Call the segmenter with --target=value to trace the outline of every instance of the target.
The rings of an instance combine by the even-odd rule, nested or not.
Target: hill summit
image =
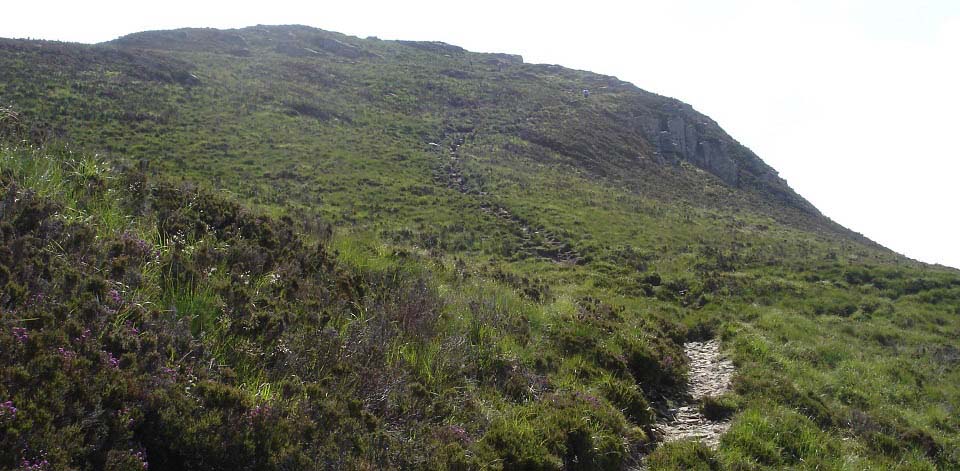
[[[908,260],[827,219],[762,160],[689,105],[608,76],[524,61],[520,56],[471,52],[447,43],[365,39],[293,25],[142,32],[97,45],[1,39],[0,56],[0,467],[28,469],[608,469],[891,468],[930,469],[960,467],[959,388],[960,274]]]

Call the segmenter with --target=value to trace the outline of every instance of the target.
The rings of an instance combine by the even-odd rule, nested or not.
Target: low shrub
[[[714,451],[704,444],[698,441],[684,440],[666,443],[660,446],[646,458],[646,464],[650,470],[680,470],[717,471],[723,469]]]
[[[719,397],[707,396],[701,399],[699,407],[701,412],[707,419],[715,421],[725,420],[733,415],[739,409],[739,404],[737,400],[730,395],[724,395]]]

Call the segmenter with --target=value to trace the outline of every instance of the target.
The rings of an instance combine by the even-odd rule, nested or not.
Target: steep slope
[[[277,166],[278,145],[286,163],[313,166],[326,154],[347,152],[333,143],[316,140],[358,140],[349,152],[380,156],[390,146],[404,154],[422,154],[428,142],[460,137],[480,162],[504,158],[562,164],[651,198],[680,197],[702,204],[715,200],[687,189],[712,183],[745,191],[720,199],[717,204],[736,204],[731,199],[747,198],[751,207],[764,207],[768,215],[796,219],[805,226],[829,226],[810,204],[797,195],[759,158],[725,134],[715,123],[681,102],[648,93],[613,78],[551,66],[524,64],[519,57],[469,53],[457,47],[440,44],[362,40],[304,27],[249,28],[235,31],[188,30],[134,34],[101,46],[9,43],[5,46],[32,67],[5,66],[6,97],[24,111],[32,111],[31,100],[17,104],[17,97],[47,96],[46,114],[56,128],[69,128],[68,119],[108,122],[127,131],[118,136],[78,132],[98,150],[105,148],[149,156],[165,155],[194,171],[204,172],[209,162],[192,162],[187,154],[202,151],[254,171]],[[203,133],[232,129],[271,131],[269,136],[242,135],[239,142],[212,142]],[[186,149],[150,138],[158,132]],[[706,182],[692,170],[704,169],[716,182]],[[295,127],[292,136],[275,135],[272,130]],[[390,169],[422,171],[409,164],[393,164]],[[43,61],[47,54],[62,54],[58,61]],[[49,96],[58,83],[71,85]],[[301,134],[318,129],[314,140]]]
[[[318,64],[344,58],[354,60],[375,71],[389,67],[383,63],[393,63],[407,69],[414,65],[421,70],[412,79],[427,86],[405,87],[409,82],[394,85],[415,99],[421,111],[452,120],[457,119],[472,123],[474,132],[481,135],[500,122],[483,111],[503,108],[514,116],[505,120],[517,126],[516,136],[601,172],[626,173],[641,159],[655,159],[661,162],[687,161],[707,171],[732,187],[755,189],[765,196],[777,196],[783,203],[816,214],[816,209],[796,194],[754,154],[724,133],[716,123],[676,100],[653,95],[614,78],[569,70],[562,67],[524,64],[521,57],[492,54],[473,54],[455,46],[439,43],[397,42],[403,46],[417,50],[420,54],[300,26],[232,31],[190,30],[133,34],[108,43],[124,49],[188,52],[214,52],[244,57],[269,57],[268,51],[291,57],[315,59],[299,64]],[[440,108],[459,109],[455,114]]]
[[[194,29],[137,33],[98,46],[0,39],[0,115],[5,225],[2,357],[10,367],[0,377],[0,403],[30,404],[0,418],[8,431],[2,466],[42,460],[44,450],[57,467],[91,468],[148,457],[152,469],[335,467],[614,469],[638,465],[659,444],[656,413],[686,403],[684,342],[718,338],[738,368],[730,393],[702,400],[704,411],[734,418],[716,450],[687,442],[663,444],[646,463],[656,468],[706,465],[731,468],[953,466],[960,464],[958,348],[960,275],[910,261],[833,223],[787,186],[762,160],[693,108],[610,77],[548,65],[527,64],[517,55],[472,53],[445,43],[361,39],[301,26],[259,26],[235,30]],[[167,368],[197,371],[200,393],[188,378],[174,377],[157,397],[135,391],[104,399],[99,388],[70,392],[84,375],[113,374],[107,351],[119,358],[124,385],[159,373],[152,351],[110,337],[127,315],[137,329],[184,333],[194,346],[162,344]],[[50,257],[104,281],[81,289],[62,290],[64,274],[39,269]],[[51,356],[58,348],[84,355],[81,364],[55,383],[43,382]],[[120,417],[124,408],[142,411],[148,419],[91,430],[89,417]],[[136,234],[159,258],[136,260],[113,248]],[[95,235],[63,251],[74,224]],[[131,303],[129,313],[112,305],[110,287]],[[82,397],[71,407],[31,397]],[[76,343],[85,328],[98,337],[93,348]],[[74,436],[47,433],[65,424],[78,430]],[[197,425],[176,418],[207,410]],[[65,306],[90,304],[82,320]],[[47,292],[53,306],[30,301]],[[254,422],[253,436],[236,430]]]

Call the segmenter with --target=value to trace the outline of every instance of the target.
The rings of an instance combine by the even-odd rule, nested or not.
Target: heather
[[[653,469],[950,469],[959,466],[960,273],[911,261],[831,222],[787,186],[762,161],[689,106],[606,76],[525,62],[516,56],[471,53],[450,45],[353,38],[304,27],[142,33],[100,45],[0,40],[0,455],[2,469],[625,469],[643,464]],[[690,400],[684,343],[714,339],[735,366],[731,392],[695,403],[705,416],[732,422],[715,449],[691,440],[664,444],[656,424],[670,407]]]

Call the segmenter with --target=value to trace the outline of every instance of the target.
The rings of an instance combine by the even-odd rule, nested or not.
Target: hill
[[[739,469],[771,467],[952,467],[960,465],[957,379],[960,273],[910,261],[832,222],[794,191],[762,160],[690,106],[604,75],[524,62],[518,55],[473,53],[445,43],[361,39],[301,26],[259,26],[235,30],[195,29],[138,33],[97,45],[0,39],[0,103],[4,104],[2,160],[4,233],[0,400],[5,400],[0,467],[47,463],[57,469],[133,469],[147,461],[152,469],[392,468],[619,469],[646,461],[655,468],[693,465]],[[661,444],[657,420],[686,393],[685,342],[717,337],[737,367],[732,393],[705,401],[734,416],[716,451],[691,442]]]

